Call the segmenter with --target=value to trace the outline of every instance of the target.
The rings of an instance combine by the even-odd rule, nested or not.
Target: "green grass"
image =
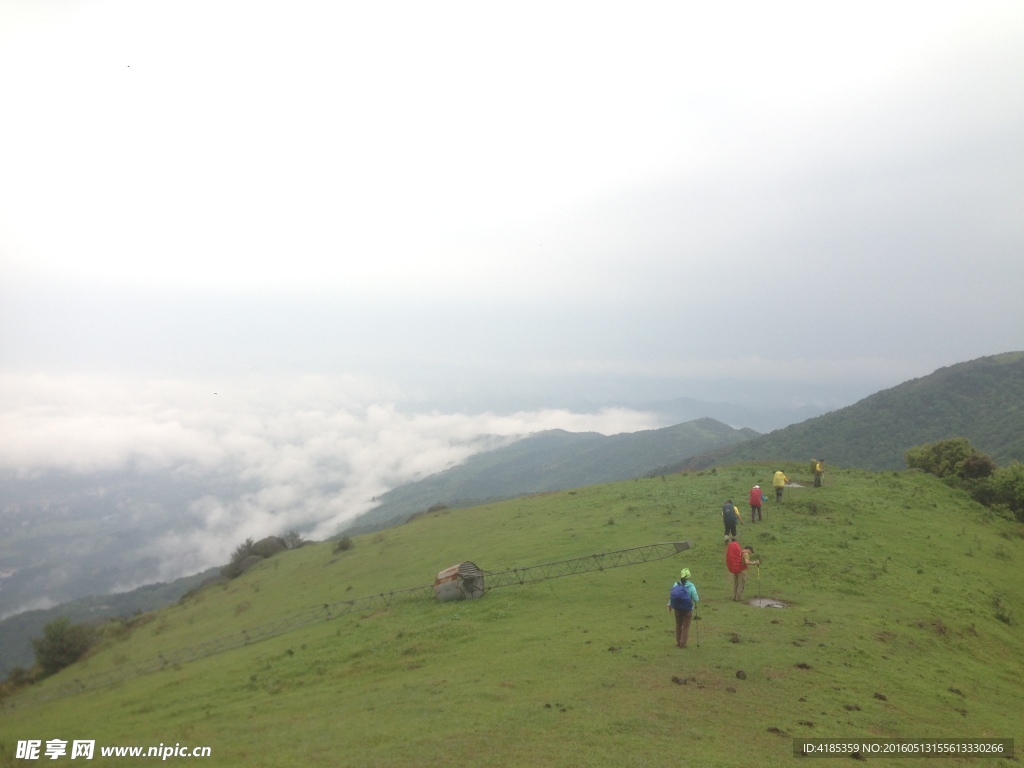
[[[793,737],[1012,737],[1021,750],[1024,595],[1022,526],[999,518],[926,474],[832,470],[823,488],[787,489],[783,506],[769,502],[764,523],[742,525],[741,540],[754,545],[765,564],[748,578],[747,597],[770,596],[790,603],[787,609],[758,609],[732,602],[721,542],[720,506],[727,496],[744,503],[751,484],[770,485],[771,465],[741,465],[716,471],[624,482],[427,515],[403,526],[355,538],[354,549],[334,555],[332,542],[280,554],[227,586],[215,586],[152,615],[124,638],[17,698],[0,715],[0,765],[26,765],[12,757],[22,739],[95,739],[98,745],[210,745],[208,765],[487,766],[771,766],[792,764]],[[33,705],[32,697],[60,684],[326,603],[431,583],[438,570],[467,559],[490,572],[680,538],[695,541],[695,549],[667,560],[495,590],[472,602],[408,601],[302,628],[279,637],[77,695]],[[682,566],[689,567],[702,597],[689,649],[677,650],[666,602],[669,587]],[[942,764],[1013,765],[1015,760],[946,760]],[[800,482],[808,470],[794,463],[781,467]],[[900,758],[898,767],[932,762]]]

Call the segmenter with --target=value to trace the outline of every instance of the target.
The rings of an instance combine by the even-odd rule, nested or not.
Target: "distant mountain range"
[[[953,437],[965,437],[1001,465],[1024,460],[1024,352],[1011,352],[953,365],[870,396],[850,406],[752,439],[743,443],[696,455],[678,463],[674,469],[697,469],[749,460],[807,460],[824,457],[827,464],[873,470],[896,470],[905,469],[904,452],[910,447]]]
[[[682,397],[665,401],[644,403],[633,407],[637,409],[655,413],[666,422],[676,424],[703,418],[710,418],[736,428],[747,428],[763,434],[822,414],[824,410],[815,406],[807,405],[798,407],[776,406],[748,407],[731,403],[713,403],[691,398]]]
[[[602,410],[623,408],[655,414],[660,424],[673,425],[703,418],[711,418],[738,429],[747,427],[763,434],[820,415],[827,410],[823,407],[807,404],[795,406],[773,401],[770,392],[763,393],[765,401],[757,403],[712,402],[690,397],[661,398],[657,399],[637,397],[601,398],[558,398],[545,399],[534,393],[508,393],[497,401],[493,397],[477,398],[471,393],[460,392],[450,398],[404,404],[415,412],[454,412],[463,413],[492,412],[500,414],[512,414],[524,411],[558,408],[577,413],[595,413]]]
[[[379,506],[353,521],[350,532],[373,530],[404,522],[409,516],[435,505],[462,506],[525,494],[751,460],[808,460],[819,457],[834,465],[874,470],[905,469],[904,452],[912,446],[956,436],[966,437],[1000,464],[1024,459],[1024,352],[1012,352],[950,366],[875,394],[845,408],[762,435],[750,429],[737,430],[709,417],[662,429],[608,437],[593,433],[543,432],[502,448],[476,455],[462,465],[385,493]],[[650,407],[653,411],[685,413],[699,403],[684,398]]]
[[[758,433],[750,429],[736,429],[710,418],[702,418],[666,428],[608,436],[595,433],[572,433],[561,430],[550,430],[538,433],[507,446],[472,456],[464,464],[382,494],[380,505],[354,520],[348,531],[361,532],[388,527],[404,522],[411,515],[438,505],[461,507],[531,493],[551,491],[632,478],[650,474],[688,457],[717,448],[738,444],[756,437]]]

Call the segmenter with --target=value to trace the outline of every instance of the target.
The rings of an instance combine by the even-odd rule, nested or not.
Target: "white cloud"
[[[201,482],[204,477],[235,478],[235,494],[211,493],[191,501],[184,519],[165,519],[166,534],[147,553],[162,561],[161,578],[172,578],[223,562],[238,543],[250,536],[258,538],[296,528],[317,539],[326,538],[375,504],[373,499],[391,488],[448,468],[493,443],[488,437],[510,438],[549,428],[617,433],[657,426],[653,416],[620,408],[585,414],[552,409],[501,416],[490,413],[404,413],[386,401],[376,403],[371,383],[354,377],[260,378],[218,382],[216,393],[206,381],[128,379],[85,375],[70,377],[0,376],[0,428],[7,438],[0,445],[0,468],[29,476],[44,471],[84,474],[125,470],[141,473],[183,473]]]
[[[1023,20],[1012,4],[943,3],[714,5],[660,2],[594,6],[575,2],[527,3],[505,8],[460,2],[355,4],[351,3],[136,3],[107,0],[57,11],[53,4],[8,2],[5,18],[24,34],[8,37],[0,96],[20,119],[5,121],[3,216],[16,256],[4,258],[6,270],[115,284],[260,289],[329,287],[343,294],[483,291],[568,290],[581,267],[603,288],[619,285],[619,265],[662,260],[634,246],[658,233],[638,230],[621,214],[602,220],[599,254],[571,225],[571,214],[627,192],[683,183],[702,196],[710,189],[776,189],[809,170],[947,141],[1020,112],[1005,95],[1020,81],[1005,73]],[[726,210],[717,207],[714,219],[691,222],[707,235],[673,240],[695,252],[713,244]],[[755,201],[739,200],[746,229],[761,227]],[[570,229],[544,225],[569,215]],[[553,278],[537,284],[535,270]]]
[[[1019,347],[1020,307],[1014,296],[1022,238],[1024,89],[1024,11],[1018,2],[708,4],[655,2],[595,6],[573,2],[527,3],[508,8],[470,4],[272,2],[136,3],[108,0],[72,5],[14,0],[1,6],[0,99],[16,117],[0,125],[0,348],[18,369],[208,371],[220,367],[386,376],[439,361],[471,378],[493,361],[509,370],[636,361],[637,371],[718,357],[735,363],[788,342],[781,358],[812,357],[797,345],[809,322],[826,328],[831,347],[855,360],[877,356],[901,367],[907,354],[950,362]]]

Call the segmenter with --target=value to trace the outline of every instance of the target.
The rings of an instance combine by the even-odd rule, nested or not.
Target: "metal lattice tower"
[[[210,639],[200,644],[161,653],[156,657],[125,665],[105,673],[80,677],[60,685],[37,691],[35,695],[18,697],[18,703],[24,706],[110,685],[138,675],[147,674],[287,633],[301,627],[334,619],[352,613],[386,608],[399,601],[429,597],[434,594],[434,584],[400,590],[389,591],[354,599],[326,603],[274,621]],[[691,548],[691,542],[683,541],[648,545],[590,555],[578,558],[496,572],[484,572],[485,591],[508,586],[529,584],[551,579],[633,565],[664,559]]]
[[[488,590],[516,584],[522,585],[560,577],[633,565],[666,558],[691,548],[691,542],[683,541],[648,545],[586,556],[573,559],[497,572],[485,572],[485,588]]]

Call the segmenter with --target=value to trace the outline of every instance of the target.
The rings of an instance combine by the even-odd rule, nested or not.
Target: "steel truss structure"
[[[634,565],[667,558],[691,548],[691,543],[687,541],[648,545],[596,554],[573,559],[497,572],[485,572],[485,589],[489,590],[512,585],[522,585],[561,577]]]
[[[140,675],[155,672],[290,632],[301,627],[332,620],[348,614],[386,609],[396,602],[433,596],[434,588],[432,584],[408,589],[384,592],[355,599],[326,603],[274,621],[217,637],[196,645],[164,652],[155,657],[91,676],[83,676],[58,686],[46,686],[35,691],[35,695],[19,696],[16,702],[24,706],[106,686]],[[484,572],[485,591],[508,586],[529,584],[551,579],[628,566],[664,559],[691,548],[691,542],[683,541],[648,545],[596,554],[573,559],[495,572]]]

